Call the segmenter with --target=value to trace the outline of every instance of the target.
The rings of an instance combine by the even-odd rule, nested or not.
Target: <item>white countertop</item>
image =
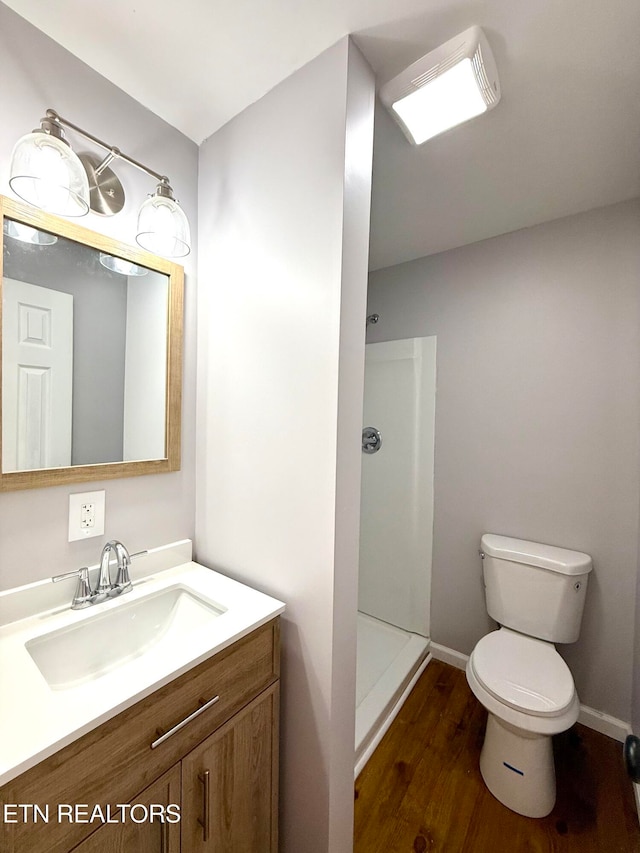
[[[148,575],[149,570],[163,562],[151,551],[148,560],[140,559],[141,572],[132,571],[134,587],[130,593],[77,612],[69,609],[75,581],[55,585],[43,582],[3,594],[0,598],[0,786],[132,705],[284,611],[283,603],[208,568],[189,561]],[[91,617],[128,604],[147,595],[177,585],[220,606],[226,610],[208,625],[188,632],[181,643],[163,637],[139,656],[96,678],[66,689],[51,689],[24,644],[49,632],[76,625]],[[65,605],[7,622],[7,618],[33,610],[33,600],[42,601],[49,591],[52,599],[60,595],[56,587],[65,587]],[[166,563],[168,549],[157,549]]]

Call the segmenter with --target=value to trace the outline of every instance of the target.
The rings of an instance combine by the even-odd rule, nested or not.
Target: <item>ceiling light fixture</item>
[[[473,26],[421,58],[381,88],[380,98],[412,144],[419,145],[447,130],[495,107],[499,101],[501,94],[495,61],[486,37],[480,27]]]
[[[141,204],[136,240],[143,248],[168,257],[182,257],[190,253],[190,231],[187,217],[175,198],[167,177],[156,172],[62,117],[54,110],[48,108],[39,128],[21,138],[15,145],[11,162],[9,183],[13,191],[25,201],[48,212],[66,216],[82,216],[90,210],[107,217],[122,211],[125,200],[124,190],[118,177],[109,166],[116,159],[123,160],[154,178],[157,182],[156,192]],[[88,153],[75,154],[66,139],[63,125],[106,151],[106,156],[101,160]]]

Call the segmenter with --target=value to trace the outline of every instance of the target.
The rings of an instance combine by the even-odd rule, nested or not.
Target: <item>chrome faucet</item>
[[[131,558],[125,546],[118,539],[106,543],[102,550],[98,582],[95,593],[103,597],[111,597],[125,593],[133,589],[129,574]],[[117,562],[117,574],[115,583],[111,582],[110,567],[110,560],[113,552]]]
[[[130,555],[125,546],[119,540],[113,540],[106,543],[103,548],[100,561],[98,581],[95,590],[91,588],[88,568],[84,567],[80,569],[53,577],[51,581],[56,582],[73,577],[78,577],[78,582],[71,606],[73,610],[82,609],[131,591],[132,587],[129,571],[131,559],[146,554],[146,550]],[[117,563],[117,573],[115,583],[111,581],[110,561],[113,554]]]

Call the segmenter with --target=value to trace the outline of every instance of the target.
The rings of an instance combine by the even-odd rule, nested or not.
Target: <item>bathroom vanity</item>
[[[0,824],[0,849],[5,853],[196,853],[255,850],[264,853],[277,850],[278,709],[279,687],[279,617],[283,604],[191,562],[144,579],[131,595],[130,620],[141,619],[140,604],[180,591],[203,598],[207,583],[221,612],[211,623],[184,630],[184,649],[172,658],[167,645],[171,628],[136,659],[122,661],[101,676],[72,685],[62,683],[60,673],[31,658],[32,646],[95,625],[90,615],[65,612],[22,620],[0,628],[0,679],[13,677],[2,649],[25,647],[23,688],[0,702],[0,723],[3,741],[15,735],[16,744],[3,749],[3,759],[0,798],[4,819]],[[122,614],[126,601],[107,603],[106,621]],[[73,623],[51,630],[50,619]],[[180,654],[187,654],[192,659],[175,668]],[[94,721],[105,715],[110,717],[96,726]],[[21,804],[40,807],[24,810]],[[201,650],[209,642],[210,653]]]

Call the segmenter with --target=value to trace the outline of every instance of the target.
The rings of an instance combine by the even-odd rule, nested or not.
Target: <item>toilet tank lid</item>
[[[493,534],[484,534],[481,539],[481,548],[484,553],[495,558],[526,564],[568,575],[581,575],[592,571],[592,558],[587,554],[571,550],[529,541]]]

